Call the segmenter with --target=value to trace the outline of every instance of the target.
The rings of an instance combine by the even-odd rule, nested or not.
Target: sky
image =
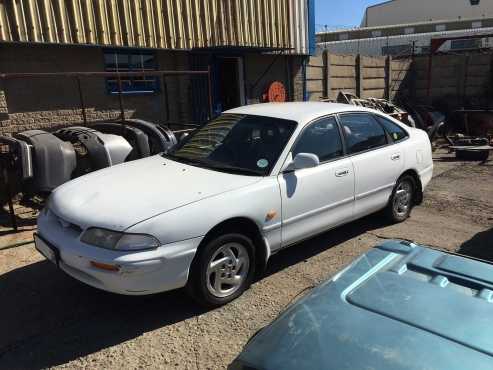
[[[315,0],[315,16],[316,32],[323,31],[326,24],[329,29],[340,28],[359,26],[363,17],[366,7],[372,5],[383,2],[383,0]]]

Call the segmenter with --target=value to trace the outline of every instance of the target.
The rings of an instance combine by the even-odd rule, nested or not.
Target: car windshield
[[[296,126],[296,122],[288,120],[262,116],[238,114],[223,114],[196,130],[164,155],[174,160],[219,171],[257,176],[263,176],[268,175],[292,134]]]

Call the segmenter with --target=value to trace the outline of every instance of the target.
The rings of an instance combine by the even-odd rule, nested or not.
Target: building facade
[[[429,50],[429,46],[431,38],[454,37],[465,37],[465,39],[458,39],[445,43],[439,51],[459,51],[486,48],[491,46],[493,30],[493,2],[482,0],[393,0],[368,7],[359,28],[340,30],[316,34],[319,48],[326,49],[334,53],[353,53],[374,56],[388,55],[399,56],[409,56],[413,54],[426,54]],[[475,40],[472,36],[479,36]]]
[[[391,0],[367,7],[361,23],[361,27],[376,27],[390,25],[427,22],[446,21],[451,21],[465,19],[470,19],[493,18],[493,1],[487,0]]]
[[[140,118],[174,125],[203,122],[209,115],[209,90],[214,114],[235,106],[261,101],[267,87],[274,81],[283,82],[290,100],[304,99],[304,66],[306,58],[315,47],[313,0],[232,0],[227,2],[215,0],[28,0],[20,1],[0,0],[0,74],[52,72],[134,72],[132,77],[123,77],[120,82],[114,78],[95,76],[77,79],[65,76],[0,79],[0,134],[9,134],[33,128],[51,129],[81,123],[80,100],[84,101],[88,122],[119,118],[122,99],[126,117]],[[144,75],[150,71],[210,70],[210,91],[206,76],[186,75],[162,77]]]

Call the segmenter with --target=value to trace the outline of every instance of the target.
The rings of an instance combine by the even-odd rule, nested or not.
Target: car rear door
[[[396,181],[403,171],[404,162],[403,157],[403,152],[400,145],[395,144],[373,114],[364,112],[339,114],[339,118],[344,136],[348,153],[351,157],[355,178],[355,192],[354,217],[358,218],[376,211],[385,207],[390,197]]]
[[[278,179],[280,187],[282,203],[282,245],[286,246],[294,243],[351,219],[353,214],[354,190],[354,173],[351,159],[344,156],[343,143],[340,129],[334,116],[322,118],[310,124],[302,131],[291,152],[292,157],[299,153],[309,153],[316,154],[319,158],[321,164],[316,167],[296,170],[279,174]]]

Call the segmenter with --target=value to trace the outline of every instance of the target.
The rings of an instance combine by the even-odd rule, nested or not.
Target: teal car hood
[[[493,322],[493,265],[401,241],[390,241],[377,246],[355,261],[346,269],[318,287],[283,313],[271,324],[255,335],[229,368],[234,370],[259,369],[314,369],[335,370],[376,369],[380,370],[419,369],[461,370],[468,369],[480,370],[493,368],[493,336],[491,329]]]

